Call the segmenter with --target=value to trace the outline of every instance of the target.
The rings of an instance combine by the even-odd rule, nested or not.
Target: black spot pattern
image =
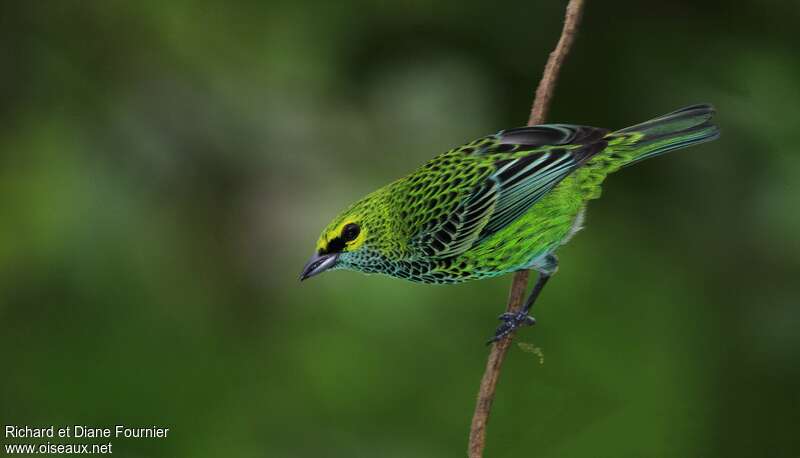
[[[371,273],[381,273],[425,283],[451,283],[500,274],[489,267],[506,261],[505,257],[486,255],[478,266],[474,260],[439,255],[460,240],[459,235],[479,227],[475,226],[488,207],[482,206],[496,198],[494,186],[488,178],[498,170],[514,161],[510,167],[499,174],[499,180],[512,187],[531,174],[568,155],[575,155],[576,161],[582,163],[605,147],[605,142],[600,142],[607,130],[580,126],[550,125],[512,129],[477,139],[462,147],[453,149],[435,158],[407,177],[378,190],[355,204],[328,226],[337,228],[348,214],[365,217],[360,221],[366,234],[363,247],[353,252],[346,251],[341,255],[339,268],[348,268]],[[335,237],[327,243],[327,250],[343,249],[343,237]],[[462,210],[460,221],[451,217]],[[528,170],[528,166],[540,160],[537,165]]]

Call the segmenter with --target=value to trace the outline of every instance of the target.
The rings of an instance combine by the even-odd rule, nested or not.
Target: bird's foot
[[[531,326],[536,324],[536,320],[525,311],[520,311],[512,313],[508,312],[502,314],[497,318],[504,323],[498,326],[493,337],[487,342],[487,345],[499,341],[522,326]]]

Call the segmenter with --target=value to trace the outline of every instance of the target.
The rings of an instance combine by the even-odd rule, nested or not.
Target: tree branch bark
[[[531,126],[543,123],[550,104],[561,67],[572,46],[580,22],[584,0],[569,0],[566,10],[564,23],[560,38],[555,48],[550,54],[536,91],[527,125]],[[485,445],[486,429],[503,362],[514,337],[513,333],[493,345],[487,359],[486,367],[480,385],[470,430],[468,452],[469,458],[482,458]],[[524,299],[529,277],[529,271],[521,271],[514,274],[505,311],[514,312],[520,309]]]

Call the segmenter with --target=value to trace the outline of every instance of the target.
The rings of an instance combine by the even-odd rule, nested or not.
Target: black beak
[[[301,273],[300,278],[300,282],[310,277],[314,276],[327,270],[335,265],[340,253],[320,254],[315,253],[306,264]]]

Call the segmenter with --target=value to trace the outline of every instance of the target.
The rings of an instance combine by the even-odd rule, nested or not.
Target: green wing
[[[563,179],[593,155],[605,148],[606,142],[602,140],[608,131],[590,127],[558,124],[528,127],[506,130],[464,146],[455,152],[475,155],[477,159],[491,164],[492,172],[469,192],[452,213],[430,229],[419,234],[415,238],[425,255],[430,257],[445,258],[458,255],[482,240],[501,230],[521,216]]]

